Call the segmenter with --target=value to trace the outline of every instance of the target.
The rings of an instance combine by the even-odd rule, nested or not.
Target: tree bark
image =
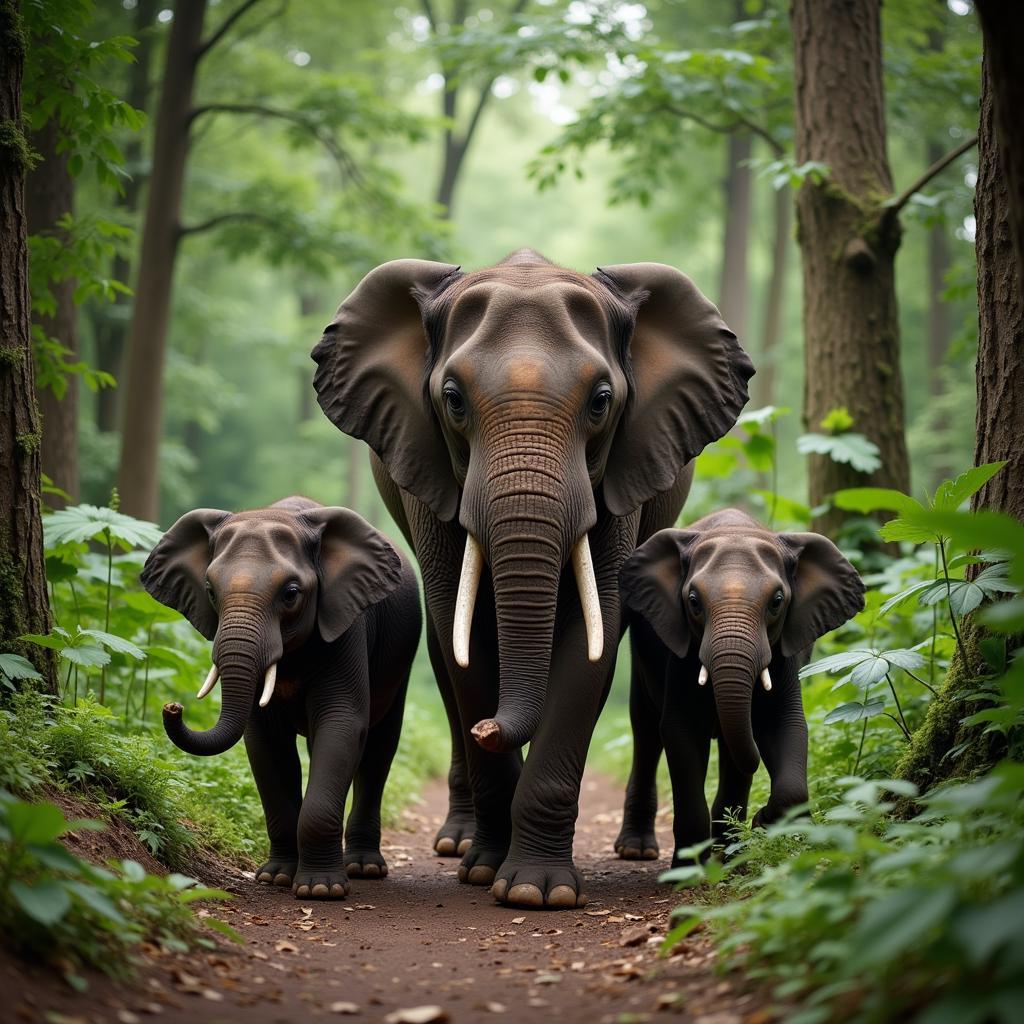
[[[118,479],[122,510],[128,514],[152,521],[158,520],[158,466],[161,428],[163,372],[170,313],[173,273],[179,238],[179,220],[189,144],[189,121],[206,0],[193,0],[177,4],[168,44],[165,70],[156,120],[153,158],[128,342],[121,458]]]
[[[58,225],[60,218],[73,212],[74,182],[68,170],[68,154],[57,152],[61,134],[57,118],[53,117],[32,137],[32,145],[41,158],[29,174],[26,192],[26,207],[29,234],[64,237]],[[79,489],[78,436],[78,379],[73,373],[65,377],[66,389],[60,398],[49,386],[36,391],[42,426],[41,453],[42,471],[50,477],[54,484],[77,500]],[[74,297],[75,280],[67,279],[53,282],[49,285],[57,306],[53,315],[36,317],[37,326],[71,353],[78,353],[77,308]],[[49,504],[60,509],[67,503],[58,495],[50,495]]]
[[[894,262],[900,239],[900,222],[881,205],[893,189],[886,149],[881,52],[880,0],[792,0],[796,93],[796,162],[823,161],[831,170],[821,184],[806,180],[797,195],[798,238],[802,254],[804,291],[805,373],[804,418],[807,430],[818,431],[823,417],[833,408],[845,407],[853,417],[856,429],[879,447],[882,467],[868,476],[823,456],[811,456],[809,472],[810,505],[821,506],[836,489],[869,484],[909,491],[909,468],[904,429],[904,414]],[[842,512],[833,508],[814,520],[813,529],[834,535],[842,521]]]
[[[945,224],[937,223],[928,230],[928,281],[929,297],[928,320],[928,348],[930,383],[930,390],[933,395],[943,394],[944,385],[941,371],[944,365],[952,335],[952,322],[948,303],[941,297],[946,285],[945,281],[950,265],[949,229]],[[927,162],[930,166],[943,157],[945,151],[943,145],[936,141],[930,141],[927,147]]]
[[[24,189],[30,151],[22,128],[21,89],[24,61],[22,25],[16,0],[0,0],[0,642],[4,649],[18,651],[31,659],[43,676],[46,690],[57,693],[55,666],[51,651],[17,644],[15,638],[25,632],[48,633],[51,623],[47,595],[41,518],[40,479],[41,470],[40,427],[34,389],[28,274],[27,222]]]
[[[1020,70],[1021,46],[1024,41],[1024,5],[1003,0],[975,0],[982,27],[985,57],[988,67],[988,79],[994,111],[994,135],[997,140],[1001,166],[1006,182],[1007,201],[1006,205],[1009,230],[1015,249],[1018,288],[1024,292],[1024,132],[1021,127],[1021,112],[1024,101],[1024,77]]]
[[[298,373],[299,403],[299,422],[304,423],[309,421],[313,418],[316,406],[315,401],[315,393],[309,371],[306,365],[308,359],[304,361]],[[302,324],[305,326],[307,322],[317,311],[321,304],[317,295],[309,291],[301,290],[299,294],[299,310]]]
[[[725,215],[724,222],[723,255],[719,288],[719,307],[723,317],[740,339],[747,338],[748,253],[751,210],[751,170],[745,163],[752,155],[752,138],[748,132],[736,131],[729,134],[727,148],[727,165],[724,189]]]
[[[990,59],[987,36],[980,109],[979,168],[975,197],[976,239],[978,275],[979,337],[976,373],[976,465],[1007,459],[1009,464],[991,479],[973,498],[973,508],[990,508],[1024,520],[1024,330],[1024,299],[1020,282],[1020,253],[1015,250],[1013,234],[1012,187],[1005,172],[1007,162],[1002,150],[1007,127],[998,120],[994,76],[998,64]],[[1017,42],[1024,47],[1024,19],[1020,19],[1021,27]]]
[[[148,111],[152,59],[154,51],[153,27],[159,6],[157,0],[139,0],[135,11],[134,34],[137,44],[133,51],[134,61],[130,66],[126,101],[137,110]],[[124,377],[125,337],[130,315],[131,296],[118,294],[113,302],[101,308],[96,318],[96,361],[98,369],[108,372],[121,383]],[[133,215],[137,211],[146,174],[143,168],[143,132],[136,132],[131,135],[123,148],[126,169],[129,177],[116,203],[125,214]],[[122,391],[118,388],[102,388],[97,394],[95,409],[97,429],[106,432],[118,430]],[[119,253],[113,261],[112,278],[124,284],[130,282],[132,269],[129,257]]]
[[[773,237],[772,260],[765,302],[762,330],[761,363],[754,381],[759,403],[765,405],[776,403],[776,380],[785,296],[785,287],[787,274],[793,198],[787,186],[774,192],[773,209]]]

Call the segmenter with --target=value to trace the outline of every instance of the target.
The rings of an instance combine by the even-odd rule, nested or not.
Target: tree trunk
[[[158,517],[158,466],[161,428],[163,372],[170,313],[172,282],[179,237],[179,218],[189,144],[189,120],[206,0],[191,0],[177,5],[168,44],[164,77],[156,120],[152,169],[136,282],[134,307],[129,330],[121,458],[118,479],[122,511],[154,522]]]
[[[307,366],[309,358],[305,358],[298,372],[299,404],[299,423],[309,422],[313,418],[316,407],[314,390],[310,373]],[[319,297],[314,293],[306,291],[299,291],[299,309],[304,335],[307,322],[317,311],[320,307]],[[304,350],[309,347],[304,344]]]
[[[823,161],[831,171],[821,184],[806,180],[797,196],[798,236],[802,254],[804,291],[805,374],[804,419],[807,430],[819,431],[822,418],[835,407],[846,407],[854,420],[854,428],[878,445],[883,466],[873,474],[865,475],[823,456],[811,456],[809,472],[810,506],[823,505],[837,489],[869,484],[909,491],[894,263],[900,239],[900,222],[880,205],[893,189],[886,151],[881,52],[880,0],[794,0],[792,8],[796,93],[796,162]],[[835,535],[843,515],[833,508],[814,520],[813,529]]]
[[[724,189],[725,217],[722,261],[718,304],[723,317],[740,339],[747,338],[748,254],[751,211],[751,170],[745,163],[751,158],[752,140],[749,133],[738,131],[728,135],[726,175]]]
[[[154,48],[153,26],[159,6],[157,0],[139,0],[136,8],[133,34],[138,43],[133,51],[134,61],[130,67],[126,101],[135,109],[148,111],[151,64]],[[96,366],[122,382],[126,329],[129,321],[131,297],[119,294],[112,303],[100,308],[96,321]],[[123,148],[126,170],[130,176],[117,200],[118,207],[131,216],[137,211],[145,176],[143,165],[143,132],[131,133]],[[95,411],[97,429],[106,432],[118,430],[121,388],[103,388],[97,393]],[[128,283],[131,277],[131,263],[125,255],[119,253],[113,261],[112,276],[117,282]]]
[[[779,343],[781,335],[791,227],[792,197],[789,186],[775,191],[773,207],[773,238],[772,261],[765,304],[762,332],[761,361],[754,383],[759,404],[766,405],[776,403],[776,381]]]
[[[60,218],[73,211],[74,183],[68,169],[68,154],[57,152],[61,134],[56,115],[32,139],[32,145],[41,158],[29,175],[26,193],[26,207],[29,234],[64,237],[58,225]],[[41,457],[42,469],[56,485],[77,500],[79,484],[77,413],[78,409],[78,381],[76,375],[65,375],[66,389],[60,398],[49,386],[36,391],[42,426]],[[54,315],[37,317],[37,326],[71,353],[77,353],[77,307],[74,299],[75,283],[72,279],[51,282],[50,286],[56,305]],[[60,509],[66,502],[57,495],[51,495],[48,503]]]
[[[25,632],[48,633],[51,624],[47,596],[41,518],[40,484],[41,464],[39,417],[35,402],[28,278],[27,224],[24,189],[30,151],[22,129],[21,88],[24,60],[22,25],[17,2],[0,1],[0,645],[30,657],[43,676],[47,691],[57,693],[53,653],[37,647],[17,644],[14,638]]]
[[[1018,288],[1024,293],[1024,132],[1021,127],[1021,111],[1024,104],[1024,77],[1020,70],[1021,45],[1024,41],[1024,5],[1003,0],[975,0],[981,22],[994,114],[994,133],[998,143],[1002,171],[1007,185],[1006,205],[1010,236],[1015,247]]]
[[[931,395],[940,395],[944,389],[941,371],[945,361],[952,334],[952,324],[948,303],[941,297],[945,287],[945,278],[950,266],[950,251],[948,227],[941,223],[931,226],[928,235],[928,278],[929,300],[928,323],[928,350]],[[943,144],[932,140],[927,147],[927,165],[931,166],[945,155]]]

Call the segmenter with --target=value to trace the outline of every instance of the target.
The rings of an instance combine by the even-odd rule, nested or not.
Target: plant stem
[[[943,573],[946,585],[947,595],[947,603],[953,629],[961,656],[966,669],[967,665],[967,657],[956,616],[952,608],[951,599],[951,584],[945,550],[945,539],[941,539],[939,546],[939,553],[941,558]]]
[[[777,454],[778,450],[777,427],[777,422],[773,419],[770,424],[773,441],[771,461],[771,481],[772,501],[769,516],[769,528],[774,529],[774,521],[776,513],[778,492],[778,461]]]
[[[112,539],[109,529],[105,529],[103,533],[107,546],[107,570],[105,610],[104,631],[109,633],[112,581]],[[99,700],[101,704],[105,704],[106,668],[105,664],[101,670],[101,676]]]
[[[904,736],[906,741],[910,741],[911,737],[899,720],[889,712],[882,712],[885,716],[890,718],[897,726]]]
[[[868,723],[868,719],[865,717],[856,760],[852,774],[856,775],[858,771],[862,756],[866,735]]]
[[[902,669],[905,673],[930,691],[933,695],[937,695],[937,692],[934,687],[911,671],[907,669]],[[934,642],[934,635],[933,637],[933,644]]]
[[[907,725],[895,687],[889,673],[886,673],[885,677],[893,697],[899,716],[899,723],[907,739],[911,739],[911,732]]]
[[[935,678],[935,652],[938,628],[937,615],[937,608],[935,604],[932,605],[932,625],[929,673],[930,681],[934,686]],[[934,571],[937,576],[939,567],[939,560],[938,545],[936,545]]]

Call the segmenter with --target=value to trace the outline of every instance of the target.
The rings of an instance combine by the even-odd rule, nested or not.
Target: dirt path
[[[148,949],[150,964],[132,989],[117,989],[101,979],[84,995],[74,995],[60,982],[22,986],[20,1001],[0,1003],[0,1020],[67,1022],[238,1022],[275,1024],[313,1018],[380,1022],[401,1009],[438,1006],[442,1015],[408,1020],[448,1020],[455,1024],[482,1021],[558,1021],[592,1024],[637,1024],[649,1020],[685,1019],[706,1024],[757,1024],[768,1019],[757,996],[713,971],[707,940],[693,938],[667,961],[656,956],[676,896],[655,881],[666,862],[620,862],[609,851],[619,822],[620,790],[598,775],[586,777],[576,840],[576,858],[586,876],[591,902],[585,911],[555,912],[512,910],[495,905],[486,890],[456,883],[457,860],[434,857],[430,842],[444,810],[445,791],[439,783],[428,787],[423,804],[406,813],[408,829],[388,831],[383,849],[391,870],[386,881],[353,880],[351,897],[343,904],[296,901],[290,893],[265,887],[239,876],[231,886],[238,894],[232,905],[214,911],[247,939],[245,948],[224,943],[218,950],[185,957]],[[670,849],[669,835],[660,835],[662,850]]]

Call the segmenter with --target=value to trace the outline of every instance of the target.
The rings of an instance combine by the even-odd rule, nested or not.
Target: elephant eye
[[[699,617],[702,613],[702,606],[699,596],[695,590],[690,590],[688,594],[688,601],[689,607],[693,615]]]
[[[466,412],[464,399],[455,383],[448,381],[444,386],[442,393],[447,412],[453,420],[460,420],[464,417]]]
[[[298,584],[294,583],[287,584],[282,592],[282,600],[286,607],[293,608],[296,604],[301,594],[301,589]]]
[[[609,409],[612,397],[612,392],[610,386],[602,383],[594,393],[590,402],[590,415],[595,420],[599,420],[605,416]]]
[[[218,607],[218,601],[213,587],[210,581],[208,579],[205,584],[206,592],[211,605],[216,611]]]
[[[781,608],[784,600],[784,595],[781,589],[774,593],[769,604],[769,609],[772,614],[777,614]]]

